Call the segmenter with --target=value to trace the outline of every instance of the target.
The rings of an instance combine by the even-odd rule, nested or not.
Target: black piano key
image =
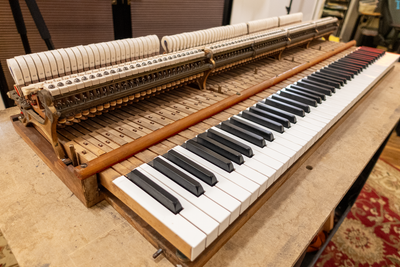
[[[339,66],[346,67],[350,69],[356,69],[357,71],[361,71],[363,70],[362,66],[358,66],[357,64],[357,66],[353,64],[348,63],[350,62],[341,61],[337,61],[330,64],[331,67],[331,65],[334,66]]]
[[[322,88],[324,87],[317,86],[306,81],[305,81],[301,80],[303,81],[299,81],[294,84],[305,88],[311,90],[321,93],[324,93],[322,94],[330,96],[332,95],[332,91],[328,89]]]
[[[327,68],[323,68],[318,71],[322,73],[327,73],[331,75],[341,77],[347,80],[351,80],[354,76],[353,74],[349,72],[345,72],[337,70]]]
[[[296,107],[301,108],[305,112],[309,113],[310,112],[310,108],[309,106],[298,101],[293,100],[279,95],[277,94],[273,94],[271,97],[276,100],[279,101],[289,104]]]
[[[264,117],[275,121],[281,124],[286,128],[290,128],[291,126],[290,121],[287,119],[283,117],[270,112],[265,111],[256,107],[250,107],[249,111],[253,113]]]
[[[289,86],[291,87],[287,87],[287,89],[293,89],[304,92],[308,94],[314,95],[320,98],[320,99],[325,101],[326,99],[326,95],[323,93],[313,90],[306,88],[302,86],[295,84],[293,84]]]
[[[207,129],[207,136],[229,147],[234,150],[235,150],[244,155],[248,157],[252,157],[254,155],[253,152],[252,148],[244,144],[213,129],[209,129],[208,131]]]
[[[324,84],[332,86],[336,88],[339,88],[340,86],[340,84],[338,83],[325,78],[318,77],[311,75],[310,75],[305,79],[309,80]]]
[[[314,94],[306,92],[306,91],[296,89],[294,88],[288,87],[283,91],[288,92],[290,92],[301,96],[313,99],[317,104],[321,104],[322,102],[321,97],[318,96]]]
[[[244,160],[242,154],[221,143],[207,136],[207,133],[203,133],[198,135],[196,141],[202,145],[225,157],[226,158],[240,165],[244,163]]]
[[[305,116],[305,111],[302,109],[286,103],[279,101],[278,101],[274,99],[268,98],[264,100],[265,105],[266,104],[275,107],[284,111],[286,111],[295,115],[297,115],[303,117]]]
[[[312,98],[307,97],[291,92],[284,90],[282,91],[280,91],[279,95],[285,97],[302,103],[308,105],[315,107],[317,107],[317,101]]]
[[[211,150],[196,142],[196,141],[192,139],[190,140],[189,140],[184,144],[182,146],[206,160],[226,171],[231,173],[234,169],[233,163],[231,161],[215,152]]]
[[[158,157],[153,160],[154,161],[147,163],[157,170],[178,184],[185,189],[193,194],[198,197],[204,193],[204,190],[200,183],[181,171],[170,164],[164,160]]]
[[[177,214],[183,209],[181,204],[177,198],[172,195],[139,171],[136,169],[126,175],[127,178],[134,183],[144,191],[155,199],[172,212],[172,213]]]
[[[338,61],[338,62],[347,64],[353,66],[360,68],[366,69],[365,68],[367,67],[366,64],[360,63],[362,62],[358,62],[355,60],[346,59],[342,59]]]
[[[206,183],[211,186],[213,186],[218,182],[216,177],[214,173],[213,173],[201,166],[184,156],[177,152],[173,150],[169,150],[168,153],[164,154],[164,158],[165,157],[169,160]]]
[[[253,113],[247,110],[245,110],[238,116],[242,116],[244,118],[254,122],[255,123],[259,124],[265,127],[276,131],[280,133],[283,133],[284,131],[284,127],[282,124],[259,115]]]
[[[361,64],[370,65],[373,61],[374,59],[369,57],[365,57],[360,55],[351,55],[345,58],[348,60],[352,60],[356,62],[360,62]]]
[[[260,102],[256,104],[257,109],[258,108],[285,118],[289,120],[292,123],[296,123],[297,121],[296,117],[294,114],[270,105],[268,105]]]
[[[261,136],[268,141],[273,141],[274,139],[273,133],[269,131],[251,123],[245,120],[235,117],[231,117],[229,120],[231,123],[245,130],[247,130],[252,132],[260,136]]]
[[[221,125],[216,126],[228,132],[245,140],[251,143],[260,147],[265,147],[266,145],[265,140],[263,137],[256,134],[250,131],[245,130],[227,121],[225,121],[221,123]]]
[[[341,77],[332,75],[327,73],[316,72],[311,75],[315,76],[328,79],[334,82],[336,82],[340,84],[340,86],[342,86],[347,83],[347,80]]]
[[[302,79],[302,82],[306,82],[307,83],[315,86],[319,88],[322,88],[330,90],[333,93],[337,92],[336,91],[335,87],[327,84],[325,83],[318,82],[314,80],[311,80],[306,77],[307,78]]]
[[[348,71],[353,73],[353,75],[358,74],[361,72],[360,69],[352,68],[349,67],[344,65],[335,64],[331,64],[330,66],[329,64],[329,68],[333,69],[337,69],[341,71]]]

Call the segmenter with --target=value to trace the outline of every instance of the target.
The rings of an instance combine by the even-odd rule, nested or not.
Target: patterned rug
[[[395,267],[400,266],[400,171],[380,159],[377,163],[354,205],[342,224],[320,257],[315,266],[320,267],[334,266],[343,267],[376,267],[380,266]]]
[[[0,267],[17,267],[19,266],[6,240],[0,230]]]

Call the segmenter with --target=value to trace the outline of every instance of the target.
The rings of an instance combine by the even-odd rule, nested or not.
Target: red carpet
[[[325,250],[316,264],[317,267],[335,266],[342,267],[365,267],[370,266],[374,267],[383,266],[391,267],[400,266],[400,172],[388,164],[381,160],[379,160],[351,210]]]

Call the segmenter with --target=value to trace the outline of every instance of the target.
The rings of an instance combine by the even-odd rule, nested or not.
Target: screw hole
[[[313,170],[313,167],[309,165],[308,166],[307,164],[306,169],[311,170]]]

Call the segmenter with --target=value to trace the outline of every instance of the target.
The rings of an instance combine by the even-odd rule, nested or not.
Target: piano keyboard
[[[360,48],[338,60],[281,90],[202,133],[149,162],[141,165],[126,175],[118,177],[112,182],[118,191],[127,194],[124,202],[135,203],[134,207],[128,205],[186,256],[192,261],[208,246],[260,196],[306,151],[362,97],[391,67],[398,60],[398,56],[370,48]]]

